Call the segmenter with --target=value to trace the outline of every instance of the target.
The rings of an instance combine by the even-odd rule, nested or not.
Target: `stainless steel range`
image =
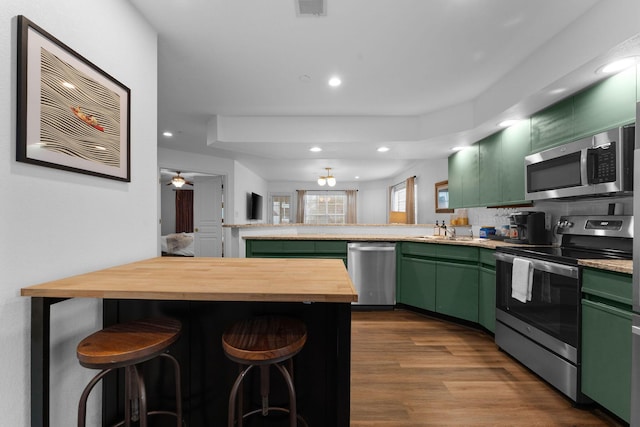
[[[496,275],[497,297],[495,341],[497,345],[577,403],[586,403],[591,401],[579,392],[580,370],[581,268],[578,264],[578,259],[632,259],[633,233],[633,216],[562,216],[556,225],[556,233],[562,236],[560,247],[499,247],[496,252]],[[523,276],[521,272],[532,270],[532,274]],[[523,285],[528,290],[523,294],[519,293]]]

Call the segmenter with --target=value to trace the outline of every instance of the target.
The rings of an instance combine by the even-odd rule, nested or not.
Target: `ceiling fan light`
[[[171,181],[171,182],[175,187],[180,188],[185,184],[185,179],[182,177],[178,175],[179,176],[174,176]]]

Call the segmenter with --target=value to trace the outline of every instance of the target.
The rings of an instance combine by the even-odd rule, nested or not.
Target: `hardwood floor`
[[[355,311],[352,316],[351,427],[408,427],[456,425],[461,426],[621,426],[597,409],[575,409],[569,400],[496,347],[491,336],[480,331],[403,310],[389,311]]]

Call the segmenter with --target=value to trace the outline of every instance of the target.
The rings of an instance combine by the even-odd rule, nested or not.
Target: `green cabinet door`
[[[479,148],[477,143],[460,151],[449,157],[448,164],[449,168],[448,172],[450,207],[454,208],[479,206]]]
[[[502,136],[502,132],[498,132],[478,142],[479,158],[479,203],[486,206],[500,204],[502,200],[502,183],[503,181],[502,170],[503,165],[501,144]]]
[[[438,261],[436,268],[436,312],[478,323],[478,269],[477,265],[470,265]]]
[[[397,302],[431,311],[435,311],[435,283],[436,265],[435,261],[425,259],[406,257],[400,257],[400,270],[398,275],[397,298]]]
[[[627,422],[630,420],[631,366],[632,317],[630,312],[601,303],[582,299],[582,361],[581,388],[582,392]]]
[[[502,204],[514,204],[525,200],[525,175],[524,158],[531,150],[531,129],[530,120],[524,120],[508,128],[503,131],[501,145],[502,158],[499,165],[494,165],[494,168],[500,169],[502,174],[502,178],[501,182],[502,188],[501,200]]]
[[[590,136],[608,129],[635,122],[636,96],[636,68],[631,68],[590,87],[577,94],[574,99],[574,140]]]
[[[495,332],[496,310],[496,276],[495,269],[484,265],[479,268],[478,286],[479,284],[478,299],[478,323],[491,332]]]
[[[531,118],[531,148],[532,152],[536,152],[568,142],[574,139],[573,117],[574,113],[573,108],[573,97],[569,97],[535,114]]]

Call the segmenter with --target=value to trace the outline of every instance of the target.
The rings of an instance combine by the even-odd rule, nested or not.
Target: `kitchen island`
[[[221,348],[221,334],[232,322],[249,316],[268,313],[282,313],[300,318],[307,324],[309,338],[305,347],[295,359],[299,411],[310,425],[328,425],[345,427],[349,425],[351,304],[357,297],[343,263],[337,260],[280,259],[176,258],[155,258],[50,282],[22,289],[21,295],[32,297],[31,323],[32,381],[31,390],[32,426],[49,426],[49,334],[51,305],[69,298],[102,298],[104,306],[104,325],[154,315],[166,315],[178,318],[183,322],[183,335],[171,351],[182,363],[185,418],[188,426],[201,426],[225,423],[228,392],[237,372],[235,365],[225,358]],[[111,423],[118,418],[117,379],[112,378],[104,384],[103,425]],[[148,381],[151,402],[170,392],[171,385],[163,383],[158,365]]]

